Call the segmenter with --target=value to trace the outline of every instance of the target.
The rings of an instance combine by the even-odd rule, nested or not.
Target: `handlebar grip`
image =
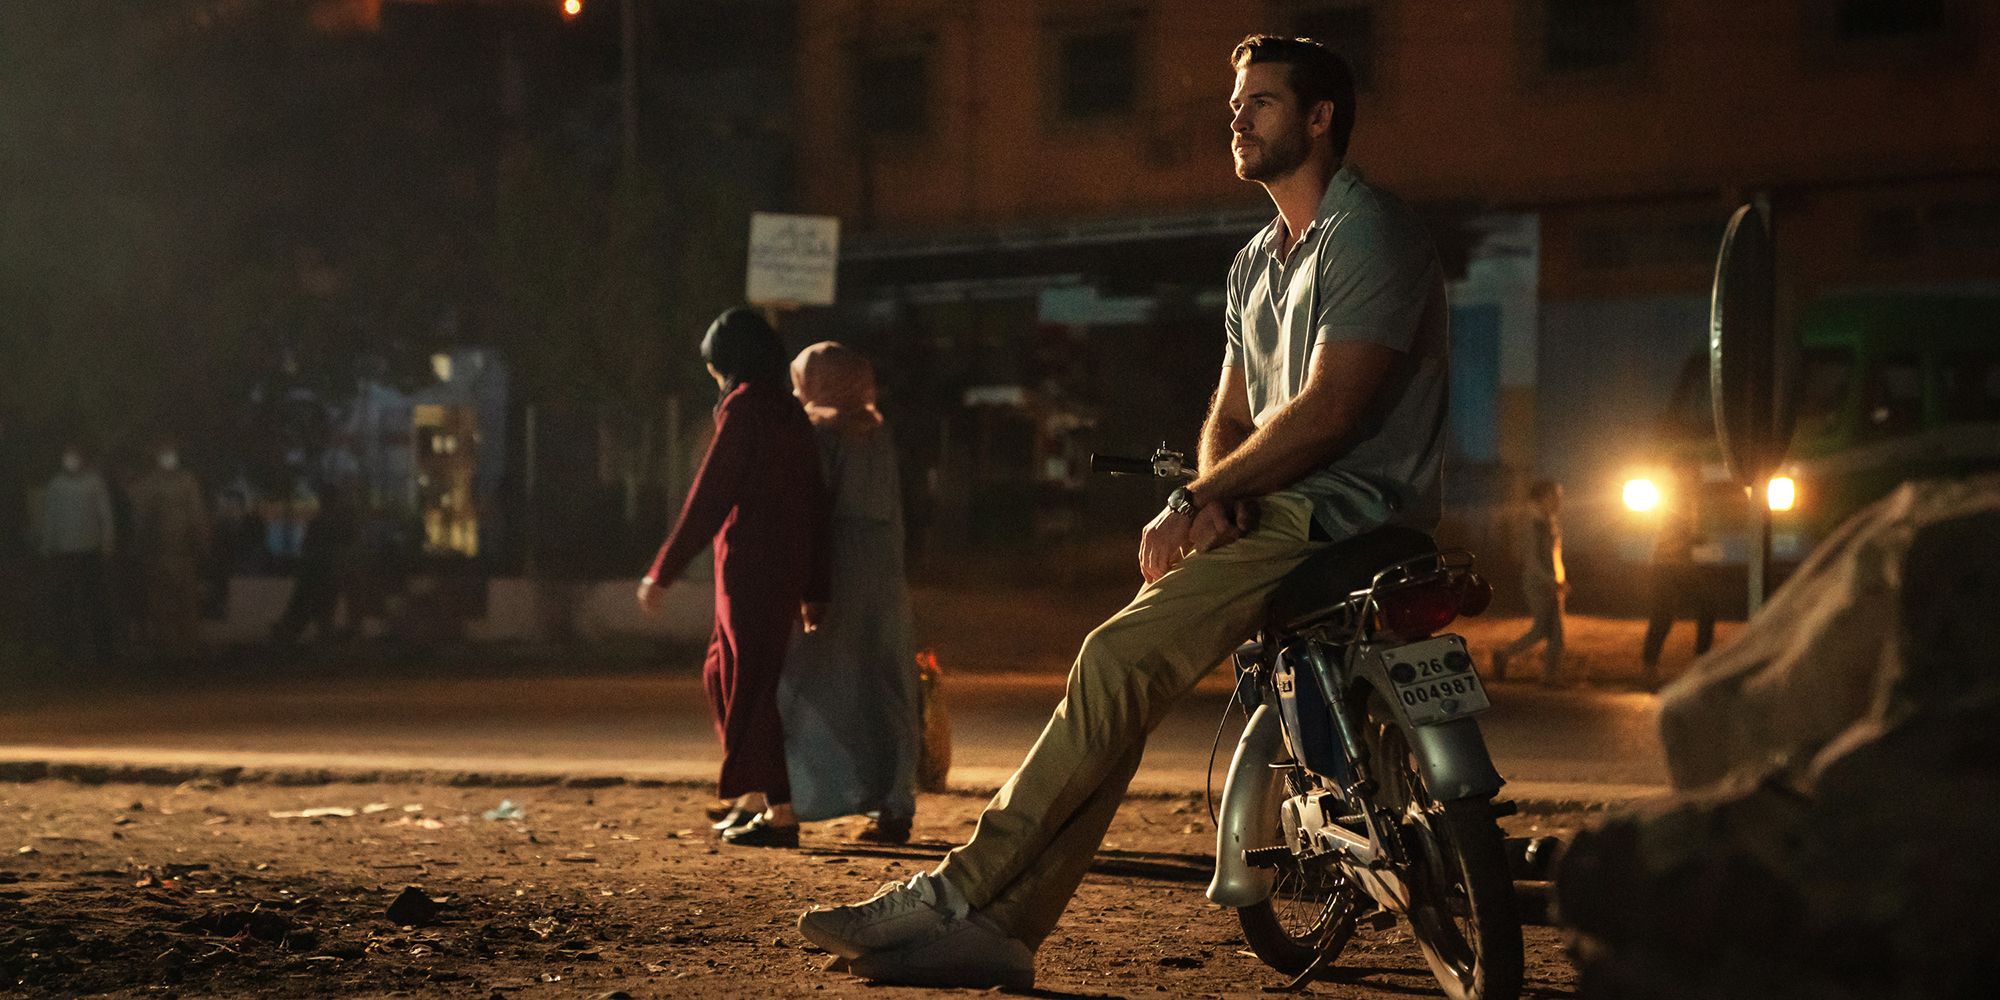
[[[1151,476],[1155,474],[1153,463],[1149,460],[1093,453],[1090,457],[1090,468],[1094,472],[1118,475]]]

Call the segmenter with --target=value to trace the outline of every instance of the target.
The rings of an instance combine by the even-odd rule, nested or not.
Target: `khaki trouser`
[[[1309,539],[1311,504],[1300,495],[1277,494],[1264,498],[1260,527],[1252,534],[1211,552],[1196,554],[1157,581],[1142,588],[1130,604],[1087,636],[1070,673],[1065,697],[1023,763],[984,810],[970,842],[950,853],[937,871],[964,893],[973,907],[1034,948],[1052,931],[1086,872],[1141,759],[1147,735],[1198,680],[1255,631],[1274,590],[1287,573],[1327,544]]]

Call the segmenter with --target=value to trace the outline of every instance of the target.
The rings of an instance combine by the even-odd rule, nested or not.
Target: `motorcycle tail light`
[[[1467,573],[1456,580],[1458,592],[1457,612],[1462,616],[1473,617],[1480,615],[1490,606],[1493,590],[1491,583],[1478,573]]]
[[[1446,579],[1434,582],[1378,594],[1376,598],[1378,629],[1405,638],[1417,638],[1430,635],[1450,624],[1460,613],[1462,596],[1459,588]]]

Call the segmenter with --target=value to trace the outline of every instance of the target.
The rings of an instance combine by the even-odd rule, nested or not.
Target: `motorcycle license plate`
[[[1394,695],[1410,723],[1421,725],[1435,724],[1478,713],[1490,707],[1490,702],[1475,672],[1463,639],[1455,635],[1446,635],[1381,651],[1382,662],[1392,684]]]

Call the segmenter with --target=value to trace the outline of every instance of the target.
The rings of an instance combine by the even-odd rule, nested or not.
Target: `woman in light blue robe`
[[[831,498],[831,591],[825,615],[817,631],[795,635],[778,690],[795,811],[802,822],[866,813],[873,819],[860,840],[902,844],[910,835],[919,749],[919,698],[904,557],[900,485],[893,442],[876,408],[872,367],[861,355],[835,342],[821,342],[802,351],[792,364],[794,387],[812,421]]]

